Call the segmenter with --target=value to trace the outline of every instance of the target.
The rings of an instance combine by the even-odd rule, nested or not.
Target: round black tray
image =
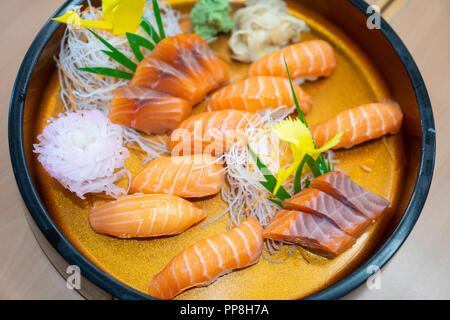
[[[69,265],[76,265],[80,267],[82,275],[90,281],[119,299],[153,299],[152,297],[129,287],[103,271],[82,255],[64,236],[58,229],[47,212],[35,188],[28,168],[24,145],[23,122],[24,108],[31,78],[43,50],[58,28],[60,24],[49,20],[35,38],[27,53],[19,70],[13,90],[11,100],[9,118],[9,145],[12,164],[19,189],[33,221],[51,245],[65,260]],[[391,234],[371,257],[362,265],[346,277],[334,284],[306,298],[309,299],[338,299],[363,283],[370,275],[367,271],[369,266],[375,265],[381,268],[395,253],[405,240],[417,221],[425,202],[430,186],[434,168],[435,154],[435,136],[434,121],[431,106],[425,85],[416,64],[405,46],[386,21],[381,18],[381,30],[378,36],[383,38],[390,44],[403,65],[413,89],[420,114],[421,134],[421,154],[419,171],[412,195],[401,219]],[[342,10],[339,14],[344,17],[342,21],[343,25],[355,15],[355,8],[360,19],[364,18],[364,25],[368,15],[368,4],[360,0],[343,0],[336,6]],[[80,5],[84,0],[68,0],[52,17],[63,15],[69,5]],[[316,1],[324,14],[330,14],[331,10],[324,1]]]

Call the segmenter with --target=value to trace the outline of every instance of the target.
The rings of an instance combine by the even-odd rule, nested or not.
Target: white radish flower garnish
[[[57,118],[51,118],[48,125],[44,129],[42,134],[37,137],[40,143],[34,144],[34,152],[38,154],[38,159],[42,165],[51,176],[56,179],[65,187],[83,199],[86,193],[97,193],[104,192],[108,195],[116,197],[129,191],[119,187],[114,183],[125,175],[130,179],[130,174],[125,165],[125,159],[129,157],[129,150],[123,146],[122,127],[113,123],[97,110],[71,112],[62,114]]]

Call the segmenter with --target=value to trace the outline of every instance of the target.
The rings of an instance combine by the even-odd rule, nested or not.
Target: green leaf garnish
[[[152,0],[154,15],[155,15],[155,19],[157,23],[158,26],[160,39],[164,39],[166,37],[165,34],[161,17],[159,6],[157,0]]]
[[[133,76],[133,74],[125,71],[109,68],[101,67],[89,67],[87,68],[79,68],[78,70],[94,73],[99,75],[110,76],[123,79],[131,80]]]
[[[126,33],[127,38],[131,48],[137,60],[140,62],[144,59],[144,56],[139,48],[143,47],[149,50],[153,50],[154,49],[154,45],[148,40],[143,37],[136,34],[128,33]]]
[[[290,75],[287,63],[284,54],[283,57],[289,80],[291,89],[296,107],[298,115],[300,119],[306,126],[308,129],[308,126],[304,115],[300,108],[297,97],[296,96],[293,85]]]
[[[144,30],[153,40],[155,44],[152,43],[143,37],[136,34],[126,33],[129,44],[137,60],[140,62],[144,59],[144,55],[142,54],[141,47],[147,48],[149,50],[153,50],[155,46],[158,42],[166,37],[161,17],[161,14],[157,0],[153,0],[153,10],[159,31],[159,35],[149,21],[144,17],[142,17],[141,26]],[[135,63],[117,49],[106,40],[92,30],[88,29],[92,34],[106,46],[110,50],[100,50],[105,54],[122,65],[134,73],[130,73],[125,71],[102,67],[80,68],[78,69],[80,70],[106,76],[110,76],[118,78],[127,79],[131,80],[137,69],[137,64]]]
[[[107,47],[110,51],[105,50],[101,50],[102,52],[106,54],[111,58],[121,64],[128,69],[134,72],[136,71],[137,67],[137,65],[126,56],[109,43],[108,41],[104,39],[92,30],[88,29],[89,33],[90,32]]]
[[[144,17],[142,17],[142,19],[141,26],[148,35],[152,38],[156,45],[161,39],[157,32],[153,27],[149,21]]]
[[[322,153],[317,159],[316,162],[322,173],[323,174],[334,171],[334,167],[331,162],[330,159],[325,160]]]
[[[305,179],[305,188],[308,188],[311,182],[309,179]]]
[[[282,207],[282,202],[279,201],[275,199],[270,198],[266,199],[276,204],[281,207]]]
[[[305,154],[304,159],[306,159],[306,162],[310,168],[314,176],[314,177],[318,177],[322,175],[322,173],[320,169],[318,164],[317,163],[312,157],[307,154]]]
[[[296,194],[301,191],[301,178],[303,171],[304,166],[306,162],[306,157],[304,157],[300,163],[298,168],[297,169],[294,180],[294,193]]]
[[[321,166],[318,162],[319,160],[318,158],[315,162],[312,157],[307,154],[306,154],[300,163],[298,168],[297,169],[294,180],[294,193],[296,194],[301,191],[302,187],[301,186],[301,178],[303,171],[304,165],[307,164],[310,168],[315,178],[325,173],[322,171]],[[310,180],[308,180],[307,178],[305,181],[305,188],[309,187],[309,182],[307,185],[306,182]]]
[[[246,144],[248,150],[254,161],[255,161],[258,168],[263,175],[266,180],[267,181],[260,181],[261,185],[263,185],[269,192],[273,193],[273,191],[276,185],[276,179],[267,167],[254,152],[249,145],[250,144]],[[277,197],[281,200],[283,200],[287,199],[291,197],[287,191],[282,187],[281,186],[275,195]]]

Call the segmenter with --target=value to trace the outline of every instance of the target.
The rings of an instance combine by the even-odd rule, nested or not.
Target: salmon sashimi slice
[[[345,132],[340,141],[333,149],[345,148],[349,148],[353,146],[370,140],[375,139],[387,134],[394,134],[399,132],[402,124],[403,115],[399,106],[394,102],[388,102],[384,103],[375,103],[363,105],[355,108],[342,111],[332,118],[326,121],[310,127],[316,143],[321,146],[341,131]]]
[[[343,231],[348,234],[356,238],[362,234],[372,222],[369,218],[359,212],[337,200],[329,195],[317,189],[309,188],[301,191],[292,197],[283,201],[282,205],[284,209],[292,210],[296,210],[313,214],[327,218]]]
[[[318,189],[341,201],[347,205],[357,210],[369,218],[375,220],[381,216],[385,210],[390,205],[390,201],[362,187],[356,183],[345,173],[335,171],[327,173],[316,178],[311,182],[310,187]]]
[[[155,47],[150,56],[140,62],[133,78],[129,84],[166,93],[190,101],[191,106],[199,102],[205,97],[207,93],[216,88],[223,82],[228,81],[229,78],[226,64],[218,58],[201,37],[193,34],[187,35],[178,35],[161,40]]]
[[[250,125],[257,127],[261,125],[261,118],[258,114],[236,110],[227,109],[218,111],[205,112],[194,115],[184,120],[172,133],[168,143],[168,147],[172,155],[176,156],[203,153],[213,155],[219,155],[229,150],[234,143],[240,139],[245,139],[245,129]]]
[[[262,253],[263,246],[262,227],[256,218],[251,217],[238,226],[231,230],[225,233],[215,235],[197,242],[175,256],[161,272],[154,276],[150,284],[149,290],[149,294],[154,297],[161,299],[170,299],[182,292],[192,287],[208,285],[213,282],[219,277],[235,269],[244,268],[257,263]]]
[[[188,117],[191,113],[192,108],[190,103],[186,100],[163,93],[144,88],[133,86],[124,86],[117,91],[110,105],[109,119],[115,123],[134,128],[147,134],[160,134],[170,132],[177,127],[180,122]]]
[[[278,51],[265,56],[251,64],[249,71],[249,76],[264,75],[286,77],[288,76],[284,60],[285,57],[291,78],[297,80],[305,79],[310,80],[314,80],[319,77],[327,77],[332,73],[336,66],[336,61],[333,48],[329,43],[323,40],[310,40],[288,46]]]
[[[265,109],[275,109],[281,106],[285,106],[289,108],[296,107],[288,78],[265,76],[255,76],[226,86],[215,92],[212,96],[208,106],[208,110],[236,109],[245,111],[254,112]],[[297,85],[293,83],[294,90],[301,110],[305,113],[309,112],[312,106],[312,98]]]
[[[263,232],[263,237],[265,238],[296,243],[312,252],[327,258],[333,258],[340,254],[349,248],[355,243],[356,239],[342,231],[327,219],[308,213],[297,211],[281,210],[277,212]]]
[[[188,201],[176,196],[164,194],[144,194],[126,196],[114,201],[97,206],[91,209],[89,213],[89,222],[95,232],[111,235],[120,238],[131,238],[152,237],[178,234],[204,219],[207,215],[206,211],[200,208]]]
[[[224,181],[225,169],[218,159],[209,155],[198,154],[193,156],[167,157],[160,157],[149,162],[139,174],[133,178],[130,190],[131,193],[158,193],[171,194],[186,198],[195,197],[203,197],[215,194],[219,192]]]
[[[135,73],[135,74],[130,82],[130,85],[142,87],[157,91],[163,92],[169,95],[181,98],[188,100],[191,106],[200,100],[204,93],[204,88],[200,87],[202,85],[195,79],[194,79],[187,74],[160,60],[155,59],[150,56],[140,62]]]
[[[214,81],[214,86],[229,80],[228,69],[226,63],[220,59],[208,45],[208,43],[196,34],[181,34],[166,38],[159,42],[151,54],[153,58],[158,59],[172,65],[176,68],[190,74],[192,77],[204,76],[209,82]]]

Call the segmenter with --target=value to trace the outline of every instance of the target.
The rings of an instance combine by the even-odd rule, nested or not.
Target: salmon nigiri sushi
[[[132,180],[130,191],[132,193],[158,193],[171,194],[186,198],[197,197],[203,197],[215,194],[219,192],[224,180],[225,170],[223,165],[219,163],[217,158],[206,154],[197,154],[192,156],[168,157],[162,157],[155,159],[148,163],[144,169]]]
[[[147,134],[160,134],[170,132],[183,120],[188,117],[191,113],[192,108],[190,103],[185,99],[174,97],[164,93],[144,88],[133,86],[125,86],[117,91],[110,105],[109,119],[115,123],[134,128]]]
[[[336,61],[333,48],[329,43],[323,40],[310,40],[288,46],[276,52],[269,54],[254,62],[250,67],[249,72],[249,76],[264,75],[286,77],[288,76],[284,59],[285,57],[291,78],[297,81],[301,79],[313,80],[319,77],[327,77],[332,73],[336,66]]]
[[[263,237],[269,239],[287,241],[296,243],[316,254],[329,258],[333,258],[340,254],[349,248],[355,243],[356,239],[342,231],[327,219],[319,217],[315,215],[299,211],[294,211],[282,210],[277,212],[263,232]]]
[[[245,111],[254,112],[265,109],[275,109],[281,106],[285,106],[289,108],[294,107],[295,105],[289,80],[286,78],[266,76],[255,76],[224,87],[214,93],[209,101],[208,110],[236,109]],[[305,113],[309,112],[312,106],[312,98],[297,85],[293,82],[294,91],[299,103],[300,109]]]
[[[378,138],[387,134],[394,134],[399,132],[402,124],[403,115],[399,106],[395,102],[389,101],[382,103],[374,103],[361,106],[343,111],[326,121],[311,127],[311,131],[317,144],[321,146],[341,131],[345,132],[339,142],[333,149],[348,148],[367,141]]]
[[[94,231],[100,233],[114,236],[120,238],[132,238],[151,237],[173,235],[183,232],[193,225],[204,219],[207,215],[206,211],[198,207],[192,203],[177,196],[162,194],[145,194],[125,196],[117,200],[100,205],[91,209],[89,213],[89,222]]]
[[[261,118],[258,114],[236,110],[227,109],[218,111],[200,113],[192,116],[183,121],[172,133],[168,143],[168,147],[172,155],[186,155],[202,153],[213,155],[219,155],[228,150],[235,142],[244,137],[245,130],[250,124],[256,127],[260,125]]]
[[[258,220],[254,217],[250,217],[238,226],[231,230],[225,233],[215,235],[197,242],[175,256],[164,269],[153,278],[150,284],[149,293],[152,296],[161,299],[170,299],[182,292],[190,288],[197,286],[203,286],[212,283],[219,277],[235,269],[241,269],[257,263],[262,253],[263,245],[262,228]]]
[[[282,205],[284,209],[292,210],[296,210],[328,218],[331,221],[344,232],[356,238],[360,236],[367,228],[371,224],[371,220],[367,217],[359,212],[344,204],[327,194],[317,189],[309,188],[301,191],[292,197],[283,201]]]
[[[226,64],[216,56],[205,41],[200,36],[193,34],[180,34],[175,36],[165,38],[158,43],[152,51],[149,57],[140,62],[134,76],[130,83],[132,85],[146,88],[158,91],[164,92],[170,95],[188,100],[193,105],[201,101],[206,95],[210,91],[218,87],[220,83],[228,81],[228,70]]]
[[[357,210],[369,218],[375,220],[379,218],[390,204],[390,201],[362,187],[355,182],[345,173],[335,171],[327,173],[316,178],[311,182],[310,187],[318,189],[343,202],[347,205]]]

